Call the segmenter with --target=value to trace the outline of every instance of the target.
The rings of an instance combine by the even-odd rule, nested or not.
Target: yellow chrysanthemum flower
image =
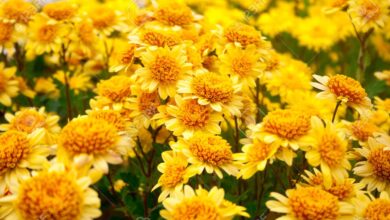
[[[160,212],[160,214],[164,219],[171,220],[182,219],[191,220],[195,220],[201,217],[204,219],[213,219],[230,220],[234,218],[234,216],[239,215],[246,217],[250,216],[244,211],[246,210],[244,207],[236,205],[224,199],[224,190],[213,187],[209,192],[201,188],[194,190],[190,186],[186,185],[183,190],[178,192],[174,192],[171,197],[163,201],[163,204],[165,209]]]
[[[324,179],[324,185],[327,190],[332,184],[332,177],[337,180],[342,178],[348,176],[347,170],[351,170],[351,165],[348,159],[347,151],[348,149],[348,141],[346,140],[344,131],[335,127],[337,126],[330,123],[326,123],[326,128],[322,121],[317,117],[312,117],[311,121],[311,125],[312,129],[307,137],[307,141],[310,146],[303,147],[306,152],[305,156],[308,162],[311,166],[316,167],[320,166]]]
[[[224,139],[222,137],[207,133],[198,132],[191,137],[187,139],[179,139],[176,143],[170,143],[173,150],[182,152],[188,158],[188,162],[190,163],[192,168],[195,169],[200,175],[205,169],[208,174],[215,172],[219,178],[223,178],[223,173],[222,175],[221,169],[230,175],[236,176],[238,172],[237,164],[233,161],[234,155],[232,152],[230,144]]]
[[[119,164],[123,161],[121,157],[123,155],[128,155],[128,154],[132,147],[130,139],[125,136],[121,136],[115,126],[103,119],[86,116],[82,116],[71,121],[63,128],[59,137],[59,143],[57,155],[58,159],[66,163],[73,163],[78,167],[91,166],[95,169],[104,173],[108,173],[108,163],[113,164]]]
[[[0,198],[0,218],[7,220],[40,219],[59,219],[68,220],[72,219],[89,220],[97,218],[101,215],[100,206],[100,200],[97,193],[89,187],[92,183],[90,177],[79,177],[75,169],[68,169],[59,164],[54,164],[47,170],[35,173],[33,177],[23,180],[18,187],[14,194]]]
[[[87,19],[84,19],[80,21],[75,23],[73,28],[69,35],[69,37],[71,40],[69,46],[69,50],[71,51],[75,51],[80,50],[80,51],[88,56],[91,56],[93,51],[94,52],[97,48],[97,43],[99,40],[96,33],[95,29],[94,29],[92,21],[91,21]]]
[[[159,113],[155,115],[153,119],[158,120],[158,124],[164,124],[168,130],[173,131],[174,136],[179,136],[181,135],[186,138],[190,137],[196,132],[200,131],[204,131],[208,132],[212,134],[221,134],[221,129],[219,124],[223,119],[221,113],[214,111],[210,106],[204,105],[200,105],[196,100],[192,99],[183,99],[181,96],[177,95],[175,97],[175,105],[171,105],[163,106],[159,107]]]
[[[37,13],[37,9],[32,3],[22,0],[8,0],[3,2],[1,5],[1,16],[6,20],[4,21],[9,21],[23,24],[27,25],[33,15]]]
[[[131,93],[131,87],[133,84],[133,82],[130,77],[129,77],[122,75],[117,75],[105,80],[101,80],[97,85],[98,100],[99,99],[103,99],[108,103],[106,104],[116,103],[120,103],[124,102],[130,97]]]
[[[317,187],[298,187],[295,189],[290,189],[286,191],[286,196],[274,192],[270,195],[277,200],[267,201],[266,206],[272,211],[283,214],[283,217],[276,218],[280,220],[297,220],[310,219],[323,220],[334,219],[347,220],[353,218],[354,209],[353,206],[345,202],[338,201],[337,197]]]
[[[364,145],[360,148],[355,148],[355,151],[362,156],[364,160],[357,163],[353,169],[354,173],[355,174],[362,177],[361,183],[367,185],[367,190],[372,191],[376,189],[381,192],[390,190],[390,182],[389,184],[390,176],[390,151],[387,150],[385,145],[379,142],[373,138],[368,138],[368,144]]]
[[[236,23],[224,29],[224,33],[223,36],[227,43],[229,43],[233,44],[238,47],[245,47],[250,45],[254,45],[259,49],[266,49],[270,48],[270,47],[259,32],[253,27],[252,26],[240,23]]]
[[[347,129],[346,132],[349,137],[360,142],[361,144],[367,142],[370,137],[374,137],[374,134],[380,131],[380,129],[372,122],[366,119],[360,119],[362,120],[357,120],[353,122],[344,122]]]
[[[157,168],[162,174],[159,179],[157,184],[153,187],[152,191],[160,187],[163,189],[158,198],[158,201],[161,202],[163,201],[170,195],[175,191],[180,191],[192,176],[196,175],[196,171],[193,169],[189,169],[187,159],[182,153],[178,152],[168,151],[164,151],[161,155],[164,162],[159,164]]]
[[[148,47],[172,47],[178,45],[181,41],[181,32],[174,29],[162,26],[156,25],[146,25],[138,29],[133,30],[129,37],[131,44],[139,45],[141,49],[145,49]]]
[[[390,216],[390,198],[388,192],[381,192],[379,198],[376,198],[370,194],[366,195],[362,195],[356,198],[353,203],[355,207],[356,213],[356,218],[361,219],[379,220],[384,219],[388,219]]]
[[[350,0],[349,3],[348,13],[352,16],[352,22],[356,25],[358,29],[363,31],[367,31],[371,28],[383,27],[388,18],[390,3],[389,1],[377,0]]]
[[[133,63],[134,59],[136,55],[136,50],[137,48],[135,44],[122,43],[114,47],[113,56],[112,54],[109,71],[112,72],[118,72],[122,70],[126,72]]]
[[[190,96],[185,97],[187,98],[197,99],[198,103],[202,105],[210,105],[212,109],[218,112],[224,112],[229,113],[236,116],[240,116],[241,113],[240,110],[243,106],[242,101],[242,97],[240,96],[241,86],[242,85],[237,82],[237,78],[231,78],[226,75],[219,74],[211,72],[204,73],[200,73],[194,76],[188,77],[178,83],[178,88],[177,92],[182,93]]]
[[[64,21],[72,19],[76,14],[77,12],[77,5],[68,1],[58,1],[56,2],[52,2],[45,5],[44,6],[42,10],[47,16],[58,21]]]
[[[0,21],[0,49],[10,49],[14,47],[14,44],[17,40],[16,34],[15,25],[12,23],[4,21]]]
[[[175,26],[175,25],[180,26],[188,25],[192,23],[194,19],[193,13],[191,9],[186,5],[177,1],[160,1],[158,7],[155,9],[153,17],[159,22],[166,25]]]
[[[52,99],[56,99],[59,97],[60,93],[59,89],[58,89],[56,84],[54,83],[52,78],[50,78],[38,77],[37,79],[36,77],[34,91],[48,96],[48,97]]]
[[[99,3],[97,4],[93,4],[87,9],[88,16],[92,21],[94,27],[98,32],[103,34],[105,36],[109,36],[112,32],[116,31],[123,32],[127,32],[128,28],[128,26],[125,22],[126,18],[121,11],[118,10],[112,7],[108,7],[103,4]]]
[[[67,82],[68,84],[70,89],[72,89],[76,95],[82,92],[80,91],[85,92],[92,89],[94,86],[91,81],[91,75],[86,73],[80,72],[75,72],[71,75],[70,71],[65,73],[65,72],[60,70],[56,72],[53,76],[53,77],[65,85]]]
[[[313,75],[313,77],[320,83],[314,82],[311,83],[313,87],[314,87],[323,91],[317,94],[317,98],[330,99],[340,101],[345,103],[349,106],[356,109],[361,115],[366,116],[371,108],[371,102],[367,95],[365,90],[359,82],[347,76],[338,74],[330,77],[326,76]]]
[[[280,1],[282,2],[277,2],[276,7],[272,8],[266,13],[261,13],[258,19],[257,23],[260,30],[266,34],[270,36],[274,37],[278,34],[284,32],[289,31],[295,27],[296,17],[294,14],[294,5],[292,2],[288,2]]]
[[[141,54],[141,60],[144,66],[145,67],[137,69],[134,76],[140,84],[142,89],[147,91],[152,92],[157,90],[161,98],[165,100],[168,96],[170,97],[174,97],[176,93],[176,86],[178,81],[184,77],[186,73],[191,70],[191,64],[187,62],[186,52],[184,48],[180,46],[177,46],[170,49],[167,47],[154,49],[150,48],[145,52]]]
[[[11,97],[12,98],[18,95],[19,88],[18,85],[18,81],[14,79],[15,74],[17,69],[16,68],[16,67],[5,68],[4,63],[0,63],[0,103],[6,106],[10,106],[12,103]]]
[[[41,145],[44,134],[43,129],[39,129],[29,134],[23,132],[11,130],[5,132],[0,135],[0,175],[4,176],[4,178],[0,178],[0,190],[5,186],[13,192],[15,191],[15,187],[18,182],[30,176],[30,170],[34,170],[41,169],[47,162],[47,158],[51,153],[52,150],[49,147]]]

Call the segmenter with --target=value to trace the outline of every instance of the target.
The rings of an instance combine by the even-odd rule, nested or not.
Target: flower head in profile
[[[15,187],[18,182],[29,177],[30,175],[30,170],[38,170],[43,168],[47,162],[47,157],[53,152],[48,146],[44,146],[40,144],[44,136],[44,133],[42,129],[38,129],[29,134],[19,131],[12,130],[4,132],[0,136],[0,175],[5,178],[0,178],[0,190],[4,185],[9,188],[11,192],[15,192]]]
[[[157,184],[151,189],[154,190],[159,187],[161,187],[162,191],[159,196],[158,201],[160,202],[164,200],[171,194],[175,191],[179,191],[182,190],[184,184],[186,184],[190,178],[196,174],[195,169],[189,169],[187,159],[181,152],[166,151],[162,153],[162,157],[164,162],[158,165],[158,170],[162,173],[159,179]]]
[[[242,102],[242,98],[240,94],[241,88],[241,84],[238,83],[238,79],[230,78],[229,76],[215,73],[211,72],[206,72],[204,73],[200,73],[193,76],[187,78],[179,82],[178,87],[178,93],[182,93],[188,95],[187,99],[188,98],[196,99],[199,104],[204,105],[209,105],[213,109],[218,112],[225,112],[239,117],[241,113],[240,110],[243,106]]]
[[[275,200],[266,201],[266,205],[271,211],[284,214],[283,216],[276,219],[294,220],[309,219],[323,220],[334,219],[351,219],[354,212],[353,206],[348,203],[339,201],[337,197],[317,187],[298,187],[295,189],[290,189],[286,191],[286,196],[282,195],[278,193],[272,192],[271,195]]]
[[[151,92],[157,91],[162,99],[165,99],[169,96],[174,97],[176,93],[176,88],[177,82],[185,76],[191,69],[191,64],[187,62],[186,52],[184,48],[180,46],[176,46],[171,49],[167,47],[150,49],[145,52],[141,54],[141,60],[144,67],[137,69],[134,76],[140,84],[142,89],[143,90]]]
[[[248,213],[244,212],[247,210],[244,207],[236,205],[224,199],[225,194],[223,189],[218,189],[217,187],[213,187],[210,191],[200,188],[196,190],[187,185],[185,185],[183,190],[176,192],[169,198],[163,201],[163,205],[165,209],[160,212],[160,214],[164,219],[171,220],[179,219],[194,220],[199,219],[200,216],[203,219],[213,219],[230,220],[234,218],[234,216],[240,215],[245,217],[249,217]]]
[[[215,135],[207,133],[198,132],[191,137],[187,139],[180,139],[176,142],[170,144],[172,148],[176,151],[180,151],[188,158],[188,162],[190,163],[192,168],[195,169],[200,175],[205,169],[208,174],[215,173],[219,178],[223,178],[222,170],[223,170],[230,175],[238,175],[238,170],[237,165],[234,161],[234,155],[231,148],[230,144],[224,139],[220,136]]]
[[[371,108],[371,102],[367,95],[365,90],[359,82],[347,76],[338,74],[330,77],[326,76],[312,75],[319,82],[312,82],[312,86],[318,89],[323,90],[316,96],[319,98],[328,99],[332,99],[338,101],[344,102],[349,106],[356,109],[361,115],[366,116]]]
[[[366,31],[372,28],[383,27],[385,23],[388,19],[389,9],[390,4],[388,1],[376,0],[350,0],[349,3],[348,13],[351,15],[352,21],[357,27],[360,30]]]
[[[208,132],[212,134],[220,134],[221,130],[219,124],[223,119],[221,113],[214,111],[210,106],[206,105],[200,105],[196,100],[192,99],[185,99],[177,94],[175,97],[175,105],[168,104],[167,106],[162,106],[158,108],[160,112],[154,116],[154,119],[158,120],[158,124],[164,123],[167,129],[173,132],[174,135],[179,136],[181,135],[186,138],[190,137],[196,132],[204,131]]]
[[[353,203],[355,208],[356,212],[355,214],[357,218],[366,219],[385,219],[389,218],[390,214],[390,198],[388,192],[384,191],[380,193],[379,198],[375,198],[373,195],[369,194],[365,195],[366,194],[363,194],[354,199]]]
[[[386,145],[380,142],[373,138],[368,138],[368,144],[364,145],[360,148],[356,148],[355,151],[363,157],[363,160],[356,163],[355,167],[353,169],[354,174],[364,178],[360,181],[367,186],[367,191],[372,191],[376,189],[380,192],[385,191],[389,192],[390,188],[390,151],[386,149]]]
[[[14,194],[0,198],[0,218],[5,220],[20,219],[40,219],[44,218],[69,220],[72,219],[91,220],[97,218],[101,215],[100,206],[100,200],[97,193],[89,187],[92,182],[90,178],[86,176],[80,176],[74,168],[68,168],[61,164],[54,164],[49,168],[36,173],[31,177],[20,182]]]
[[[5,67],[4,63],[0,63],[0,102],[2,105],[9,106],[13,103],[12,102],[11,98],[17,96],[19,91],[18,82],[14,77],[16,72],[16,67],[5,68]]]
[[[317,117],[312,117],[311,123],[313,128],[308,137],[308,145],[304,149],[306,152],[305,156],[308,162],[311,166],[316,167],[320,166],[323,175],[325,188],[327,189],[332,186],[333,179],[341,179],[348,176],[347,170],[351,170],[351,165],[349,161],[347,152],[348,148],[348,142],[345,138],[345,135],[343,130],[336,128],[336,126],[330,123],[326,123],[326,128],[322,121]]]

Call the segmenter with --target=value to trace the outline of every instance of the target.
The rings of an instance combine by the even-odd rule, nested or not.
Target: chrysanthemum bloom
[[[389,9],[390,4],[388,1],[378,0],[350,0],[349,3],[348,13],[352,16],[352,22],[356,25],[359,30],[367,31],[371,28],[383,27],[385,23],[388,19]]]
[[[240,176],[244,179],[248,179],[252,177],[257,171],[263,171],[266,167],[268,161],[272,161],[279,147],[279,146],[276,142],[268,144],[257,138],[251,139],[248,138],[241,141],[244,145],[242,148],[243,153],[238,153],[234,155],[234,159],[243,164],[240,168]]]
[[[177,95],[175,97],[175,105],[168,104],[167,106],[163,106],[159,107],[160,113],[156,114],[153,118],[158,120],[158,124],[164,123],[167,129],[174,132],[172,133],[176,136],[181,135],[186,138],[190,137],[196,132],[200,131],[204,131],[208,132],[212,134],[220,134],[221,130],[219,124],[223,119],[222,115],[218,112],[214,111],[210,106],[204,105],[200,105],[196,100],[192,99],[183,99],[181,96]]]
[[[356,181],[355,179],[351,178],[334,179],[331,188],[326,189],[323,184],[324,184],[323,175],[318,169],[314,168],[314,172],[311,172],[305,169],[305,175],[302,175],[302,179],[303,179],[305,183],[299,183],[300,185],[305,186],[319,187],[337,197],[340,201],[344,201],[349,202],[358,195],[363,193],[362,189],[364,188],[364,184],[358,183],[360,182],[355,183]]]
[[[381,192],[390,190],[390,150],[385,149],[385,145],[372,138],[369,138],[368,143],[360,148],[355,149],[362,157],[363,155],[364,160],[357,163],[356,164],[353,170],[356,175],[363,177],[364,178],[360,181],[367,186],[367,190],[372,191],[376,189]]]
[[[5,131],[10,130],[14,130],[24,132],[30,134],[38,129],[42,129],[45,134],[45,139],[46,137],[45,143],[49,144],[54,142],[53,138],[59,133],[61,128],[58,126],[59,116],[52,114],[46,114],[44,106],[38,109],[32,108],[26,108],[19,111],[14,114],[8,113],[5,114],[5,118],[8,124],[0,124],[0,130]]]
[[[150,48],[145,52],[141,54],[141,60],[144,67],[137,69],[134,76],[140,84],[142,89],[147,91],[152,92],[157,90],[161,98],[165,99],[169,96],[174,97],[176,93],[176,86],[178,81],[184,77],[186,73],[191,70],[191,64],[187,62],[186,52],[184,48],[180,46],[177,46],[170,49],[167,47],[154,49]]]
[[[302,149],[306,151],[305,156],[309,164],[314,167],[320,166],[323,175],[325,188],[328,189],[332,184],[332,177],[337,180],[348,176],[347,170],[351,170],[351,165],[348,159],[347,151],[348,149],[348,142],[345,138],[345,135],[342,129],[337,129],[336,126],[331,123],[327,123],[325,128],[322,122],[318,117],[312,117],[312,130],[308,136],[307,140],[310,146],[306,146]]]
[[[253,131],[252,137],[258,138],[266,143],[271,143],[276,142],[280,146],[289,150],[285,156],[287,164],[291,165],[294,154],[288,147],[289,147],[293,150],[297,150],[305,144],[306,144],[304,138],[308,133],[311,128],[310,120],[310,116],[298,111],[287,109],[285,110],[277,110],[270,112],[264,117],[263,122],[257,125],[252,129]]]
[[[0,175],[5,177],[0,179],[0,190],[5,184],[13,193],[14,187],[17,182],[30,176],[30,170],[34,170],[41,169],[47,162],[47,157],[51,152],[50,148],[45,146],[40,145],[44,136],[43,129],[39,129],[29,134],[18,131],[6,131],[0,135]]]
[[[32,177],[22,181],[14,194],[0,198],[0,218],[7,220],[40,219],[58,219],[69,220],[73,219],[88,220],[97,218],[101,215],[100,206],[100,201],[97,193],[89,187],[91,183],[90,177],[80,177],[74,169],[70,170],[58,164],[54,164],[47,170],[36,173]]]
[[[95,87],[93,86],[91,78],[91,74],[85,72],[77,71],[70,73],[72,72],[65,72],[61,70],[59,70],[52,76],[64,85],[66,85],[67,82],[70,89],[77,95],[82,91],[86,92]]]
[[[204,189],[200,188],[196,190],[192,189],[190,186],[186,185],[182,191],[172,193],[171,197],[164,200],[163,203],[165,209],[160,212],[160,214],[164,219],[173,220],[183,219],[190,220],[197,220],[200,216],[202,219],[217,220],[232,220],[236,215],[240,215],[246,217],[250,216],[245,212],[246,208],[234,204],[224,199],[224,190],[213,187],[209,192]]]
[[[158,198],[158,201],[161,202],[166,199],[169,195],[175,191],[179,191],[182,190],[184,184],[186,184],[190,178],[196,174],[195,170],[187,168],[188,164],[187,159],[181,152],[166,151],[161,154],[164,162],[159,164],[157,168],[162,174],[159,179],[157,184],[153,187],[152,191],[160,187],[163,189]]]
[[[191,9],[187,5],[179,3],[178,1],[160,1],[158,7],[154,12],[154,17],[155,19],[163,24],[173,26],[177,25],[180,26],[188,25],[192,23],[194,19]]]
[[[27,24],[30,20],[33,15],[36,14],[37,10],[35,6],[31,3],[23,0],[9,0],[4,2],[1,6],[1,17],[5,18],[7,22],[8,21],[24,24]]]
[[[14,78],[16,71],[16,67],[5,68],[4,63],[0,63],[0,103],[6,106],[10,106],[12,103],[11,97],[12,98],[18,95],[19,88],[18,85],[18,81],[14,79]]]
[[[270,47],[261,35],[255,28],[249,25],[238,23],[239,24],[235,24],[228,27],[224,30],[224,37],[227,42],[233,44],[238,47],[246,47],[250,45],[254,45],[259,49],[267,49]]]
[[[376,198],[370,194],[366,195],[362,195],[356,198],[353,202],[356,212],[355,214],[357,219],[379,220],[386,219],[390,218],[390,198],[388,194],[388,192],[381,192],[379,198]]]
[[[127,31],[128,27],[125,23],[125,16],[119,11],[109,7],[103,4],[95,4],[97,5],[92,5],[89,11],[88,12],[89,17],[92,21],[94,28],[105,35],[106,36],[108,36],[115,30],[122,32]]]
[[[277,200],[266,201],[266,206],[273,212],[283,213],[285,215],[276,219],[283,220],[304,220],[308,219],[325,220],[333,219],[348,220],[352,218],[354,211],[353,206],[345,202],[338,201],[337,197],[317,187],[298,187],[295,189],[290,189],[286,191],[286,196],[274,192],[270,195]]]
[[[233,46],[229,46],[224,54],[220,55],[219,58],[221,62],[220,71],[223,74],[231,75],[233,77],[237,77],[238,81],[242,82],[243,85],[248,86],[252,88],[255,87],[255,79],[260,76],[262,72],[263,66],[260,62],[260,56],[257,52],[256,47],[253,45],[244,49],[235,47]]]
[[[15,35],[15,31],[14,24],[12,23],[7,22],[3,21],[0,21],[0,49],[6,49],[13,48],[13,44],[17,41],[17,39]]]
[[[370,121],[365,119],[360,119],[362,120],[357,120],[351,123],[350,122],[346,122],[347,134],[348,135],[354,140],[356,140],[362,143],[367,142],[369,137],[374,137],[375,133],[380,131],[380,130],[375,124]]]
[[[52,78],[37,77],[35,81],[34,91],[35,91],[38,93],[46,95],[48,98],[52,99],[56,99],[59,97],[60,93],[59,89],[58,89],[56,84],[54,83]]]
[[[96,42],[98,42],[98,38],[96,34],[93,26],[92,21],[91,21],[87,19],[84,19],[79,21],[74,24],[74,27],[68,36],[69,36],[70,40],[69,49],[71,51],[75,51],[79,50],[83,53],[88,56],[91,56],[93,51],[96,50],[97,46]]]
[[[138,45],[141,49],[145,49],[148,47],[172,47],[178,45],[181,41],[180,32],[176,31],[166,27],[157,25],[148,25],[138,29],[136,29],[129,35],[130,43]]]
[[[240,110],[243,106],[242,102],[242,98],[240,94],[241,88],[241,84],[237,83],[237,79],[229,78],[228,76],[211,72],[207,72],[205,73],[200,73],[192,77],[188,77],[184,80],[180,81],[178,85],[178,93],[182,93],[190,96],[185,97],[187,98],[197,99],[198,103],[202,105],[210,105],[213,110],[220,112],[226,112],[239,117],[241,113]]]
[[[50,19],[46,16],[42,14],[37,14],[33,19],[33,21],[29,23],[28,30],[28,40],[26,45],[26,49],[28,52],[29,56],[40,55],[44,53],[48,53],[53,52],[58,53],[64,40],[64,36],[69,32],[68,28],[63,24],[50,22]]]
[[[198,174],[201,174],[205,169],[208,174],[215,172],[219,178],[223,178],[223,173],[222,175],[221,169],[230,175],[234,175],[234,176],[238,174],[237,164],[233,160],[233,155],[230,144],[224,139],[220,136],[214,135],[212,134],[199,132],[194,134],[193,136],[188,139],[180,139],[175,143],[170,143],[171,147],[176,151],[182,152],[188,158],[188,162],[191,163],[191,167],[198,171]]]
[[[116,103],[121,103],[125,101],[126,101],[126,99],[130,97],[131,93],[131,86],[133,85],[133,81],[128,77],[123,75],[117,75],[105,80],[103,80],[98,83],[97,86],[98,99],[101,98],[107,101],[107,104]]]
[[[71,19],[76,15],[77,11],[77,5],[73,3],[66,1],[59,1],[57,2],[52,2],[47,4],[43,7],[42,11],[51,18],[56,20],[58,21],[62,21]]]
[[[110,67],[109,71],[112,72],[118,72],[122,70],[127,71],[129,67],[133,64],[133,61],[135,57],[137,47],[133,44],[129,44],[127,43],[125,44],[116,45],[119,46],[114,49],[114,50],[110,64]]]
[[[125,136],[121,136],[117,129],[113,124],[106,121],[106,120],[94,118],[89,116],[81,116],[83,117],[76,118],[69,122],[63,129],[59,137],[58,157],[60,161],[69,162],[74,162],[79,167],[83,167],[91,164],[95,169],[104,173],[108,173],[108,163],[113,164],[118,164],[122,163],[121,155],[127,155],[132,147],[130,140]]]
[[[326,99],[331,99],[344,102],[349,106],[355,109],[362,115],[366,117],[371,107],[371,102],[366,93],[364,89],[359,82],[347,76],[338,74],[330,77],[326,76],[312,75],[319,83],[315,82],[311,82],[312,86],[323,91],[319,93],[316,97]]]

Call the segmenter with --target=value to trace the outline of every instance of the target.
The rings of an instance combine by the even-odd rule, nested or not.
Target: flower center
[[[244,57],[240,57],[233,59],[232,64],[232,69],[234,73],[242,77],[244,77],[248,75],[251,71],[253,63],[252,63],[248,57],[242,56]]]
[[[15,116],[12,122],[10,122],[10,129],[16,130],[28,133],[30,133],[36,129],[39,128],[45,127],[46,122],[45,121],[45,117],[35,110],[29,109],[25,110],[23,110],[17,114]]]
[[[143,41],[150,45],[159,46],[157,47],[162,47],[166,46],[171,47],[178,44],[179,41],[178,40],[174,35],[170,36],[170,35],[160,33],[153,31],[147,31],[143,36]]]
[[[185,125],[190,127],[199,128],[203,128],[208,122],[210,117],[211,109],[209,106],[204,106],[197,103],[197,100],[186,100],[182,106],[180,110],[180,119],[183,123]]]
[[[175,3],[171,3],[163,6],[156,10],[154,15],[157,20],[165,24],[174,26],[175,25],[186,25],[191,23],[193,19],[191,9],[187,6]]]
[[[193,198],[188,198],[183,200],[182,202],[177,204],[174,209],[172,214],[173,218],[171,219],[175,219],[198,220],[217,220],[221,219],[221,217],[216,206],[214,202],[207,198],[191,197]]]
[[[390,216],[390,202],[387,200],[381,199],[377,199],[373,201],[369,203],[369,204],[364,211],[364,218],[366,219],[373,220],[377,220],[388,219]]]
[[[215,166],[220,166],[228,163],[232,161],[233,157],[231,147],[227,141],[221,137],[208,134],[195,134],[192,138],[188,140],[189,144],[189,149],[192,154],[199,160],[205,163]]]
[[[6,18],[15,20],[16,22],[26,24],[28,23],[32,15],[34,15],[37,11],[37,10],[32,4],[22,0],[11,0],[6,2],[3,6],[3,14]]]
[[[87,22],[82,22],[79,27],[78,30],[78,36],[83,43],[89,45],[91,45],[94,41],[95,34],[94,34],[93,30],[93,26],[91,23]]]
[[[343,200],[352,197],[354,194],[354,187],[352,183],[346,180],[343,183],[334,185],[326,191],[328,192],[335,196],[340,200]]]
[[[115,76],[114,76],[107,80],[105,80],[99,83],[97,87],[99,96],[100,95],[106,97],[110,99],[115,102],[120,102],[127,98],[131,95],[131,87],[132,83],[130,78],[125,76],[119,75]]]
[[[249,162],[257,162],[265,160],[269,157],[272,150],[272,146],[261,141],[259,141],[255,139],[255,140],[254,144],[250,147],[248,152],[247,153],[247,157]]]
[[[359,141],[363,141],[363,142],[367,141],[369,137],[371,137],[376,130],[377,130],[375,125],[366,120],[359,120],[352,123],[351,128],[353,134]]]
[[[232,82],[229,77],[224,75],[220,75],[213,73],[209,72],[209,73],[202,74],[194,77],[192,82],[192,86],[194,90],[195,94],[210,101],[212,103],[220,102],[223,103],[228,103],[232,100],[234,92],[233,86]]]
[[[127,64],[133,63],[132,62],[134,57],[135,49],[136,49],[135,45],[130,45],[126,50],[121,53],[121,58],[120,56],[121,63],[126,65]]]
[[[343,144],[339,137],[334,133],[326,133],[321,137],[320,137],[318,149],[322,160],[328,165],[331,167],[335,167],[341,163],[346,154],[346,148]]]
[[[361,17],[365,19],[365,21],[375,21],[380,17],[381,11],[380,7],[378,5],[371,1],[364,1],[364,2],[361,6],[359,11],[357,12],[359,13]]]
[[[18,131],[8,131],[0,135],[0,174],[5,173],[8,169],[12,169],[16,167],[20,161],[28,155],[30,151],[30,146],[29,141],[26,134]]]
[[[0,44],[2,44],[6,43],[10,40],[11,40],[12,35],[13,31],[13,25],[12,23],[0,22]]]
[[[139,110],[149,117],[151,117],[156,114],[158,113],[158,106],[160,106],[160,99],[157,92],[150,93],[146,93],[144,92],[140,95],[139,102]]]
[[[93,22],[94,27],[98,29],[103,29],[112,26],[116,21],[116,16],[115,11],[110,9],[103,6],[96,8],[90,15],[91,18]]]
[[[241,44],[242,46],[246,46],[252,44],[259,44],[261,40],[259,33],[251,26],[242,24],[240,25],[234,25],[227,28],[225,34],[226,39],[230,42],[233,43],[237,42]]]
[[[263,122],[265,131],[279,136],[280,137],[285,138],[291,140],[299,138],[307,134],[311,127],[310,124],[310,117],[298,111],[291,110],[285,109],[287,110],[278,110],[271,112],[265,117]]]
[[[359,82],[349,77],[342,75],[335,75],[330,78],[327,85],[332,93],[334,93],[337,97],[346,98],[348,99],[348,102],[354,103],[358,104],[362,102],[367,95],[365,91],[362,87]]]
[[[381,179],[385,181],[390,181],[390,151],[385,150],[381,149],[373,149],[368,157],[368,161],[373,167],[374,171],[374,175]]]
[[[24,219],[61,219],[65,220],[78,219],[80,216],[83,200],[81,194],[76,185],[75,180],[72,179],[64,173],[42,173],[37,176],[31,178],[23,183],[20,188],[20,192],[18,195],[18,199],[16,204],[17,208]]]
[[[50,3],[44,6],[43,11],[45,13],[50,17],[56,20],[63,20],[71,18],[75,15],[76,11],[76,9],[73,5],[68,2],[53,2],[55,3]]]
[[[345,5],[346,5],[348,0],[334,0],[331,4],[332,7],[341,7]]]
[[[339,209],[337,197],[336,197],[329,193],[318,188],[312,187],[304,187],[300,188],[294,189],[289,198],[289,204],[295,217],[298,219],[315,219],[319,220],[336,219],[338,215]]]
[[[53,42],[53,41],[57,35],[57,33],[58,27],[55,25],[44,25],[39,29],[37,37],[38,37],[38,40],[42,42],[49,43]]]
[[[88,118],[87,117],[73,120],[66,125],[62,131],[59,140],[60,144],[70,153],[73,155],[84,153],[89,154],[94,154],[105,153],[114,146],[117,142],[119,138],[116,128],[113,125],[102,119]]]
[[[160,180],[159,180],[163,187],[169,188],[173,188],[178,184],[183,181],[183,177],[185,173],[186,167],[182,162],[172,161],[174,162],[168,163],[166,164],[166,168],[165,172],[161,175]]]
[[[124,117],[118,111],[110,109],[106,110],[99,110],[91,112],[90,116],[96,119],[100,119],[104,120],[109,123],[115,126],[118,131],[124,131],[126,128],[126,122]]]
[[[172,57],[166,56],[157,56],[154,62],[151,66],[150,69],[152,74],[152,78],[164,84],[170,84],[177,81],[181,71],[177,63]]]

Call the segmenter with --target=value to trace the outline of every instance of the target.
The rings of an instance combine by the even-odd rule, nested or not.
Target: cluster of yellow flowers
[[[0,219],[107,219],[112,217],[109,212],[120,212],[123,219],[137,219],[137,212],[128,207],[142,202],[143,216],[155,218],[154,211],[163,219],[232,219],[238,217],[264,217],[296,220],[319,219],[390,219],[390,71],[384,69],[390,60],[390,27],[389,16],[390,0],[312,0],[306,1],[238,0],[196,1],[192,0],[128,1],[121,0],[103,1],[64,0],[47,3],[21,0],[5,0],[0,3],[0,98],[2,119],[0,139]],[[367,68],[368,42],[383,66]],[[381,91],[376,93],[365,89],[367,80],[374,81]],[[354,69],[351,57],[357,46],[361,48]],[[119,210],[105,211],[104,199]],[[141,182],[133,190],[128,189],[131,181]],[[307,61],[304,52],[314,56]],[[256,201],[249,206],[248,197]],[[358,80],[351,77],[356,71]]]

